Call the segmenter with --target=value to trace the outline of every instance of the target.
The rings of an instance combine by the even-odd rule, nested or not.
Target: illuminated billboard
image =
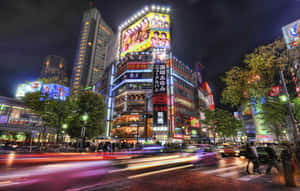
[[[200,126],[199,120],[198,119],[194,117],[190,117],[191,125],[191,127],[195,127],[199,128]]]
[[[166,64],[164,63],[156,63],[153,67],[153,111],[154,109],[153,118],[153,127],[162,126],[167,126],[168,122],[167,121],[167,92],[166,71]]]
[[[49,100],[50,99],[63,100],[63,101],[66,100],[66,97],[69,96],[70,93],[69,88],[61,85],[55,84],[44,84],[41,92],[43,97],[47,95]]]
[[[19,84],[16,91],[16,95],[17,99],[19,97],[24,97],[26,93],[27,88],[27,84]]]
[[[42,82],[38,81],[34,81],[36,82],[25,83],[23,84],[19,84],[16,91],[16,97],[19,98],[23,97],[27,94],[25,93],[31,93],[40,91],[42,87]]]
[[[300,20],[298,20],[294,22],[287,25],[283,27],[282,28],[283,35],[288,49],[290,49],[300,45]]]
[[[168,14],[154,13],[149,13],[127,28],[122,32],[121,53],[121,58],[125,55],[130,52],[139,52],[151,47],[157,48],[161,48],[170,49],[170,18]]]

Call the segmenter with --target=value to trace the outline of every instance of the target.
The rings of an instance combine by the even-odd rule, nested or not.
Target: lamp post
[[[82,142],[81,146],[81,150],[83,150],[84,141],[85,135],[85,130],[86,126],[85,128],[86,124],[86,123],[88,119],[88,115],[86,111],[82,117],[82,121],[84,122],[84,126],[82,126],[81,132]]]
[[[293,139],[294,143],[296,144],[298,136],[297,138],[297,128],[295,124],[295,119],[291,105],[288,91],[287,90],[286,84],[283,72],[281,69],[280,74],[281,81],[283,85],[284,94],[286,94],[279,97],[281,102],[287,102],[288,109],[290,118],[292,123]]]
[[[62,127],[63,131],[62,129],[63,137],[63,144],[65,140],[65,131],[68,127],[68,125],[67,124],[63,124]]]

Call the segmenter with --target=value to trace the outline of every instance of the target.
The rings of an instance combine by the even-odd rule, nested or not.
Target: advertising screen
[[[290,49],[296,47],[300,45],[300,20],[298,20],[294,22],[287,25],[283,27],[282,28],[283,35],[288,49]]]
[[[22,84],[19,84],[17,88],[16,95],[17,99],[19,97],[24,97],[26,93],[31,93],[40,91],[42,86],[42,82],[36,81],[35,82],[31,82],[27,84],[28,83],[24,84],[26,83]]]
[[[122,32],[121,53],[121,58],[128,53],[133,52],[139,52],[151,47],[159,48],[163,48],[170,49],[170,18],[168,14],[153,13],[149,13],[140,19],[132,25],[127,28]]]
[[[16,91],[16,97],[24,97],[26,93],[27,89],[27,84],[19,84]]]
[[[43,96],[47,95],[49,99],[53,99],[66,100],[66,97],[69,96],[70,92],[69,93],[69,88],[61,85],[55,84],[44,84],[42,90],[42,96]]]
[[[200,127],[199,122],[199,120],[198,119],[194,117],[190,117],[191,125],[191,127],[198,127],[196,128]]]
[[[27,89],[26,93],[31,92],[35,92],[40,91],[42,86],[42,82],[36,81],[35,82],[31,82],[31,83],[27,85]]]

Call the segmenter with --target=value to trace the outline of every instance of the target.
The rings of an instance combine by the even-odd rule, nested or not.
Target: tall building
[[[107,129],[108,135],[115,137],[123,138],[134,141],[138,139],[142,140],[153,139],[163,142],[169,142],[189,140],[193,129],[199,127],[195,124],[191,124],[197,116],[195,111],[194,98],[194,90],[195,86],[193,77],[193,71],[186,65],[172,55],[171,48],[171,32],[170,7],[158,6],[153,5],[149,7],[145,7],[132,17],[119,26],[118,40],[119,38],[117,61],[112,67],[112,74],[109,92],[111,100],[109,101],[108,118]]]
[[[48,55],[44,60],[42,65],[41,78],[44,78],[48,80],[48,82],[61,84],[62,85],[67,85],[68,81],[67,75],[66,73],[67,69],[66,66],[66,62],[64,58],[60,56],[52,55]]]
[[[85,11],[82,20],[79,40],[79,44],[77,50],[73,69],[71,82],[71,86],[74,91],[78,90],[79,87],[83,87],[83,88],[96,85],[96,84],[101,78],[104,72],[105,59],[106,47],[108,43],[113,35],[113,31],[106,23],[101,16],[99,10],[96,8],[90,8],[89,10]]]

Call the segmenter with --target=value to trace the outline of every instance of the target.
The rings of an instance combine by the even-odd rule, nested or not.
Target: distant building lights
[[[166,9],[165,7],[162,7],[162,8],[163,13]]]
[[[169,6],[166,10],[166,12],[170,12],[170,8]]]
[[[146,11],[150,10],[149,9],[149,7],[147,6],[143,9]]]
[[[155,8],[155,5],[152,5],[151,9],[154,10],[155,10],[156,6]]]
[[[156,6],[156,10],[159,11],[160,10],[160,6]]]

